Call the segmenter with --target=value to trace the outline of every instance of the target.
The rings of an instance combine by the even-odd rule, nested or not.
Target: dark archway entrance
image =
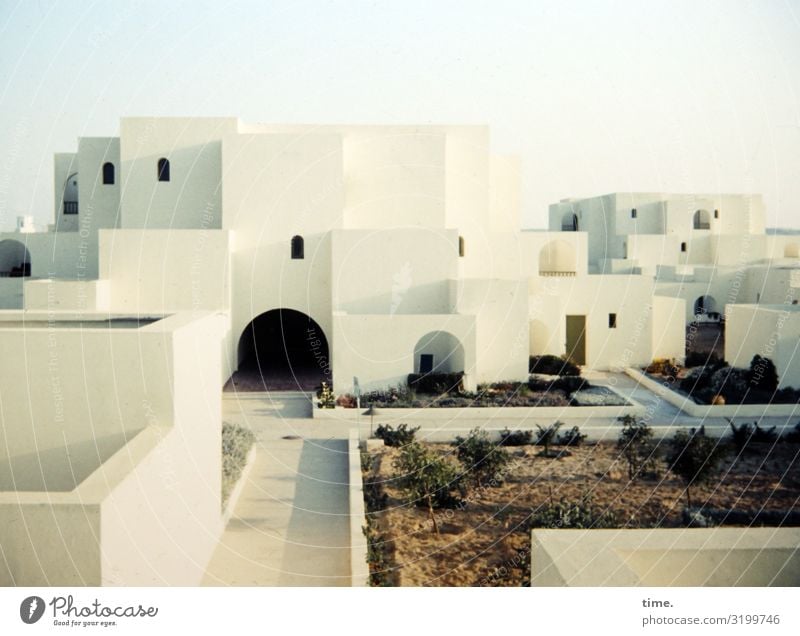
[[[329,349],[326,336],[318,324],[303,312],[287,309],[279,309],[266,312],[258,316],[244,329],[238,344],[238,360],[239,368],[232,378],[232,388],[239,391],[292,390],[310,391],[316,389],[323,380],[330,382],[331,376]]]
[[[0,277],[27,277],[31,276],[31,261],[30,254],[26,246],[22,242],[12,239],[0,240]]]

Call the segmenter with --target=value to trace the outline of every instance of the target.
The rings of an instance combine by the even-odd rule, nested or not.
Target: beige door
[[[566,354],[568,359],[572,360],[575,364],[582,365],[586,365],[586,339],[585,330],[586,316],[582,315],[568,315],[566,318]]]

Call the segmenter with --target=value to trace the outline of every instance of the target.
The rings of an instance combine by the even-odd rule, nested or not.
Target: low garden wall
[[[627,398],[632,403],[624,406],[578,406],[534,407],[470,407],[448,408],[431,407],[425,408],[379,408],[375,419],[383,423],[393,424],[403,422],[411,423],[419,421],[436,422],[446,422],[454,420],[477,423],[484,422],[510,422],[510,423],[540,420],[608,418],[615,418],[627,415],[640,416],[645,414],[645,407]],[[318,408],[315,404],[313,411],[314,419],[350,422],[369,420],[369,416],[360,415],[366,407],[359,409],[338,407],[331,409]]]
[[[697,404],[692,399],[673,390],[669,384],[655,380],[640,370],[630,367],[625,369],[626,374],[643,386],[688,415],[697,418],[703,418],[746,417],[759,419],[765,417],[791,417],[796,415],[800,416],[800,404],[769,404],[715,405]]]
[[[362,476],[359,437],[359,431],[351,428],[348,444],[349,476],[349,510],[351,561],[351,587],[364,587],[369,586],[368,546],[366,537],[363,530],[367,525],[364,498],[363,480]]]
[[[800,584],[800,528],[732,528],[682,529],[534,529],[531,534],[531,587],[568,586],[572,587],[623,586],[677,587],[718,586],[796,586]]]
[[[96,423],[115,406],[123,405],[121,421],[112,422],[126,438],[104,458],[90,457],[76,457],[88,469],[75,483],[47,482],[23,488],[4,488],[0,493],[0,551],[7,558],[0,561],[0,586],[89,586],[198,585],[223,529],[220,501],[221,482],[220,433],[221,394],[217,388],[220,371],[220,339],[225,325],[217,314],[180,313],[131,333],[129,329],[106,330],[90,340],[84,332],[84,349],[72,345],[79,341],[80,328],[58,330],[58,378],[61,388],[89,381],[89,374],[75,373],[87,351],[94,352],[107,348],[119,355],[90,378],[98,380],[87,388],[95,395],[107,390],[105,399],[91,402],[95,417],[81,419],[79,404],[67,402],[63,410],[62,444],[73,444],[57,448],[56,426],[49,427],[52,449],[62,454],[79,442],[92,440],[97,433]],[[40,465],[39,455],[30,455],[25,436],[7,438],[4,449],[16,460],[11,475]],[[9,415],[26,412],[29,396],[18,390],[4,395],[5,420],[22,428],[23,418],[8,419]],[[141,358],[132,345],[149,343],[148,369],[164,371],[148,375],[148,391],[133,380],[141,368],[129,362]],[[43,367],[49,358],[38,332],[21,330],[17,337],[3,340],[13,344],[26,338],[42,343],[36,362]],[[117,377],[116,390],[101,376]],[[49,381],[31,385],[51,388]]]

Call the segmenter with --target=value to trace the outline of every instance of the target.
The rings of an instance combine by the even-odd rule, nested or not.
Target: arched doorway
[[[322,329],[314,320],[304,313],[289,309],[276,309],[261,314],[252,320],[243,331],[239,340],[237,353],[239,369],[232,379],[236,390],[248,391],[281,390],[297,390],[308,391],[316,389],[322,381],[331,382],[331,368],[328,341]]]
[[[449,332],[441,331],[434,331],[425,335],[416,343],[414,351],[414,372],[423,374],[430,373],[452,373],[464,371],[464,350],[459,340]]]
[[[0,241],[0,277],[27,277],[31,275],[31,263],[30,254],[26,246],[17,240],[9,239]]]
[[[716,306],[716,302],[713,296],[707,295],[696,298],[694,305],[694,312],[695,316],[706,316],[710,314],[716,314],[717,310]]]

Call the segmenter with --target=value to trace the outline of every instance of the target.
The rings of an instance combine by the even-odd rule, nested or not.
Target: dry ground
[[[481,585],[518,586],[527,584],[530,575],[529,564],[530,537],[528,517],[540,505],[563,498],[577,500],[589,495],[598,508],[612,510],[621,526],[631,527],[680,527],[686,499],[682,483],[661,464],[662,478],[630,483],[627,478],[627,466],[611,443],[572,448],[570,457],[551,459],[536,457],[541,447],[531,446],[508,449],[514,462],[505,484],[499,487],[479,489],[468,494],[465,507],[438,511],[441,535],[433,533],[426,509],[406,504],[401,493],[391,483],[393,457],[400,451],[387,447],[378,452],[370,476],[382,479],[388,500],[385,510],[376,516],[378,529],[385,539],[385,557],[393,568],[388,576],[390,584],[409,586],[468,586]],[[721,464],[719,476],[712,485],[692,488],[693,505],[702,504],[712,508],[747,510],[797,510],[800,491],[800,445],[781,443],[771,447],[759,448],[734,462],[732,455]],[[442,454],[453,450],[445,444],[432,444]]]

